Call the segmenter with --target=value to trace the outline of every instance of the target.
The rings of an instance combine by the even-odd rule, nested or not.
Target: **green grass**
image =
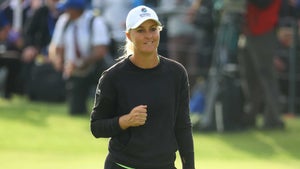
[[[67,108],[65,104],[33,103],[22,97],[16,97],[9,101],[0,99],[0,169],[16,169],[20,168],[25,169],[93,169],[97,168],[102,169],[107,150],[108,139],[95,139],[91,134],[89,130],[89,117],[72,117],[67,114]],[[268,168],[273,169],[300,169],[300,118],[286,118],[287,126],[286,131],[270,131],[252,130],[240,132],[224,133],[194,133],[196,169],[264,169]],[[178,169],[181,169],[179,159],[176,162]]]

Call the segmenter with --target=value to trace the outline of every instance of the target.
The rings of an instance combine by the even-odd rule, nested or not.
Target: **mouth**
[[[143,44],[147,45],[151,45],[155,42],[151,41],[148,41],[150,42],[146,42]]]

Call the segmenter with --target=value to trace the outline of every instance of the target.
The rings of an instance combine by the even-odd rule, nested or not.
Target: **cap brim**
[[[161,22],[155,19],[151,18],[145,18],[143,19],[138,22],[133,26],[130,28],[129,27],[127,31],[129,31],[131,29],[135,29],[139,27],[140,25],[146,21],[151,20],[155,21],[160,27],[162,25]]]

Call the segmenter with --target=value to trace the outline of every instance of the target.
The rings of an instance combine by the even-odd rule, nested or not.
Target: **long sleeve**
[[[110,85],[109,79],[104,76],[106,76],[105,72],[100,79],[96,90],[94,107],[93,108],[91,115],[91,121],[90,125],[92,134],[97,138],[102,137],[111,137],[121,132],[122,130],[119,125],[119,117],[114,115],[116,111],[115,108],[115,103],[113,100],[114,96],[112,88],[112,85]]]
[[[194,149],[192,131],[192,127],[189,114],[189,86],[188,81],[186,73],[183,77],[185,78],[181,80],[182,84],[180,92],[179,101],[178,100],[179,105],[178,112],[176,120],[176,138],[178,143],[180,156],[181,157],[183,169],[193,169],[195,168],[194,163]]]

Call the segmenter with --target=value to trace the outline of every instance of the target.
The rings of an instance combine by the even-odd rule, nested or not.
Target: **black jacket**
[[[38,48],[38,49],[42,49],[48,46],[51,40],[52,34],[56,21],[57,21],[57,17],[55,17],[51,16],[50,11],[47,6],[43,6],[37,10],[32,17],[28,22],[26,26],[24,35],[25,39],[25,42],[26,46],[34,46]]]

